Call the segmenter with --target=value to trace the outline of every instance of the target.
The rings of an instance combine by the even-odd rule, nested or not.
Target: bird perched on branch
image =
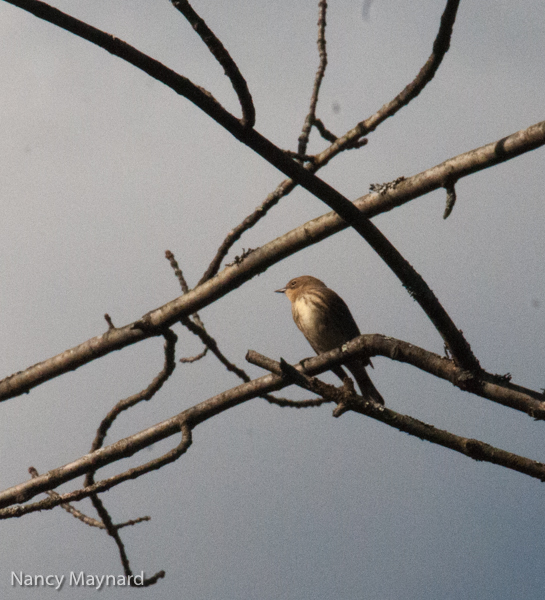
[[[310,276],[301,276],[293,279],[283,288],[275,291],[279,293],[284,293],[291,302],[292,314],[295,323],[317,354],[327,352],[341,346],[352,339],[360,335],[359,329],[348,307],[341,297],[317,278]],[[361,356],[356,356],[344,363],[356,380],[363,397],[383,405],[384,401],[381,395],[375,387],[364,368],[370,362]],[[342,381],[346,375],[339,365],[331,369]]]

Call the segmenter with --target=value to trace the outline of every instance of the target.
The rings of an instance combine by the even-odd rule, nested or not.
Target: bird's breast
[[[317,353],[324,352],[336,347],[336,339],[331,339],[332,337],[336,338],[335,333],[328,318],[327,306],[323,305],[323,301],[320,297],[315,298],[312,296],[302,296],[295,301],[292,306],[293,317],[296,324]]]

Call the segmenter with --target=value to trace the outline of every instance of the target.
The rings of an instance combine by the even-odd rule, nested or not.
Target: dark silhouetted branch
[[[235,62],[220,41],[210,29],[203,19],[196,13],[187,0],[171,0],[173,6],[183,14],[206,45],[212,54],[223,68],[225,73],[230,80],[239,100],[241,107],[243,116],[241,120],[241,125],[252,128],[255,124],[255,110],[252,98],[246,82]]]

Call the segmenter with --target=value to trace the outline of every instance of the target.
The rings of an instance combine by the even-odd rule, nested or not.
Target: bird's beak
[[[284,293],[286,292],[286,288],[282,288],[274,291],[277,293]]]

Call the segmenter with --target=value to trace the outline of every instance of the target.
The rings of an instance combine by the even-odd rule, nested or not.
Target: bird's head
[[[289,300],[292,301],[301,293],[309,289],[318,288],[323,288],[327,287],[322,281],[312,276],[308,276],[300,276],[292,279],[287,283],[285,287],[274,291],[280,293],[285,293]]]

